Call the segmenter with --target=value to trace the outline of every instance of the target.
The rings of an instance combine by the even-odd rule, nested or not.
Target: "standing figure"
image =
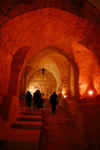
[[[39,90],[38,90],[34,93],[33,97],[34,103],[34,110],[36,105],[37,109],[40,107],[39,106],[40,94]]]
[[[26,101],[28,105],[28,107],[31,107],[32,96],[30,92],[31,91],[27,91],[25,98],[26,98]]]
[[[56,114],[55,113],[57,101],[57,95],[55,91],[50,97],[50,102],[52,106],[52,113]]]

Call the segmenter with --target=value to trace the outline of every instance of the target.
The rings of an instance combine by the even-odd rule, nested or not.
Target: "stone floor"
[[[56,113],[54,114],[52,114],[50,104],[48,107],[44,108],[43,109],[43,122],[41,134],[39,148],[39,150],[88,150],[85,145],[85,144],[84,140],[80,137],[79,136],[76,130],[74,129],[73,120],[68,118],[66,113],[62,108],[57,106]]]

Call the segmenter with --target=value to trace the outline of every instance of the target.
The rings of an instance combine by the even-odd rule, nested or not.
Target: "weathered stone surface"
[[[13,72],[8,74],[12,74],[10,78],[10,83],[12,80],[11,88],[13,89],[15,96],[16,94],[16,88],[15,90],[12,88],[16,87],[16,83],[17,85],[19,90],[17,92],[20,90],[20,83],[18,83],[18,81],[20,82],[20,77],[18,77],[19,73],[20,73],[20,75],[28,60],[30,59],[31,55],[33,55],[37,52],[51,45],[56,47],[62,50],[62,54],[59,49],[59,51],[58,52],[62,55],[66,56],[67,55],[65,54],[70,55],[66,57],[74,68],[73,64],[77,63],[77,65],[79,68],[79,78],[80,94],[83,95],[92,79],[91,72],[92,58],[92,53],[88,51],[88,47],[90,50],[90,46],[93,46],[93,48],[98,47],[100,46],[99,44],[96,44],[96,40],[98,41],[98,36],[96,37],[97,33],[99,30],[99,28],[97,28],[92,24],[86,20],[71,14],[57,9],[51,8],[42,9],[38,10],[24,14],[13,19],[8,22],[2,27],[1,34],[1,40],[2,42],[1,47],[2,51],[6,52],[7,55],[11,55],[10,60],[13,64],[12,58],[13,56],[17,58],[13,66],[17,66],[14,68],[20,68],[21,70],[17,69],[14,73],[14,69],[10,71]],[[24,46],[25,47],[26,45],[30,47],[27,51],[26,55],[20,48]],[[62,74],[67,73],[65,68],[63,67],[64,72],[63,70]],[[85,43],[83,42],[80,44],[81,39],[85,39]],[[84,56],[86,59],[85,64],[84,61]],[[82,84],[87,84],[87,86],[83,86]],[[97,39],[94,41],[93,36]],[[63,78],[63,76],[61,76],[61,81]],[[96,85],[96,89],[99,89],[98,88]],[[17,53],[17,49],[18,51],[20,53]],[[96,84],[100,85],[97,82]],[[92,34],[92,38],[91,40],[91,36]],[[93,80],[98,81],[94,79],[93,79]],[[93,34],[91,32],[92,30]],[[80,59],[81,61],[78,60]],[[60,69],[60,64],[59,67]],[[10,70],[10,65],[9,68]],[[69,83],[69,78],[68,81]]]
[[[2,101],[0,108],[0,117],[1,119],[0,120],[1,124],[0,129],[0,133],[1,133],[6,129],[10,127],[13,121],[15,121],[16,117],[19,113],[20,108],[19,101],[18,97],[16,97],[13,95],[5,95]],[[3,128],[1,128],[2,125]]]
[[[16,1],[12,1],[8,0],[10,1],[1,1],[0,4],[0,8],[1,18],[3,18],[4,19],[0,19],[1,20],[0,25],[1,26],[6,22],[15,17],[24,13],[26,13],[30,11],[32,11],[43,8],[49,7],[53,7],[58,8],[62,10],[70,12],[74,14],[85,18],[96,24],[98,21],[100,16],[98,10],[89,3],[87,1],[83,0],[64,0],[60,1],[62,0],[56,1],[57,0],[52,0],[44,1],[46,0],[39,1],[35,0],[29,1],[30,0],[24,1],[26,0],[21,1],[17,0]],[[97,5],[94,6],[97,6],[99,8],[97,3]],[[93,18],[95,19],[92,19]]]
[[[5,0],[0,2],[0,69],[0,103],[2,108],[0,122],[3,125],[0,125],[1,129],[3,128],[9,127],[15,116],[18,111],[19,107],[18,97],[20,96],[22,99],[22,95],[28,88],[29,84],[33,85],[39,87],[40,83],[41,85],[40,91],[47,94],[48,86],[49,88],[49,96],[55,89],[60,96],[62,91],[69,96],[75,96],[77,101],[79,97],[89,97],[88,92],[91,89],[95,91],[95,96],[100,94],[100,12],[93,6],[85,0],[47,0],[49,1],[41,0],[42,1],[34,0],[14,0],[16,1],[9,0]],[[91,143],[95,150],[97,142],[99,143],[100,124],[98,120],[100,114],[99,101],[95,104],[84,104],[87,102],[93,102],[93,99],[86,98],[88,99],[80,99],[86,102],[83,104],[76,105],[76,102],[73,114],[71,114],[72,107],[70,107],[70,101],[63,101],[60,99],[61,106],[65,105],[64,106],[67,111],[69,117],[75,116],[75,121],[74,128],[78,131],[80,135],[84,136],[88,146],[88,143]],[[42,78],[42,73],[38,72],[42,68],[46,68],[47,76],[44,78]],[[16,95],[11,97],[7,96],[4,105],[2,100],[4,95]],[[4,123],[2,119],[10,121]],[[33,83],[37,82],[35,85]]]

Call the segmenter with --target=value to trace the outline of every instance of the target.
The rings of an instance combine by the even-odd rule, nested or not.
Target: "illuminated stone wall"
[[[31,74],[31,77],[29,79],[28,83],[26,85],[26,91],[27,91],[29,90],[32,94],[33,96],[33,94],[36,90],[40,90],[41,93],[44,93],[44,97],[50,97],[50,96],[53,92],[57,92],[57,84],[55,79],[51,72],[50,72],[47,70],[44,71],[44,75],[42,72],[42,69],[37,70],[32,76]]]
[[[77,63],[78,64],[79,72],[79,87],[80,95],[81,95],[85,97],[89,96],[87,95],[86,94],[87,90],[93,90],[91,89],[95,90],[94,89],[96,90],[98,94],[100,94],[100,90],[99,92],[100,86],[100,73],[99,73],[100,71],[99,64],[98,64],[96,59],[95,59],[94,55],[83,46],[78,44],[77,44],[73,46],[74,51],[74,55]]]
[[[70,71],[70,92],[72,93],[70,93],[72,97],[75,96],[74,85],[74,79],[75,81],[74,76],[73,68],[71,66]]]

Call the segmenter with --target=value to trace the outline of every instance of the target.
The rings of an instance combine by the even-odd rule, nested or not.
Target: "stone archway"
[[[38,9],[44,8],[51,7],[63,10],[71,13],[86,19],[95,24],[100,24],[100,22],[98,21],[100,17],[100,15],[98,11],[92,4],[94,3],[94,5],[98,8],[99,8],[98,4],[90,0],[85,1],[83,0],[61,0],[63,1],[58,0],[56,3],[56,0],[51,1],[53,0],[44,1],[46,0],[39,1],[31,0],[19,1],[14,1],[12,2],[8,0],[9,1],[1,2],[0,9],[2,10],[0,11],[1,15],[0,27],[1,27],[7,22],[11,19],[15,17],[28,12],[37,10]]]
[[[9,80],[8,90],[8,94],[11,94],[17,96],[17,94],[19,91],[18,86],[19,88],[18,83],[19,82],[21,78],[20,75],[23,64],[24,66],[26,56],[29,50],[29,47],[24,47],[22,48],[21,48],[16,52],[14,56],[11,64],[11,68]]]
[[[22,76],[21,75],[25,66],[26,65],[30,55],[31,55],[33,54],[29,53],[29,47],[27,48],[20,48],[16,54],[14,56],[12,63],[11,71],[10,76],[9,89],[9,93],[13,93],[11,94],[16,95],[19,97],[20,91],[20,85],[21,85],[20,83],[22,79]],[[79,96],[78,81],[79,80],[78,78],[79,74],[78,73],[78,69],[77,65],[68,54],[67,54],[61,50],[57,48],[56,49],[55,47],[56,51],[54,51],[54,46],[53,48],[52,53],[56,60],[54,61],[57,61],[57,57],[59,59],[60,57],[60,62],[58,61],[60,63],[61,63],[61,59],[64,59],[69,61],[69,62],[72,66],[74,70],[73,69],[74,73],[74,79],[75,77],[74,84],[74,90],[75,96],[78,100]],[[54,75],[57,80],[57,84],[58,84],[57,88],[61,88],[59,89],[63,88],[59,86],[61,86],[60,80],[63,80],[59,78],[61,77],[59,76],[58,78],[56,74],[59,74],[59,70],[58,72],[57,70],[58,73],[57,73]],[[44,67],[44,65],[42,66],[41,67],[42,63],[42,62],[38,65],[40,66],[36,69],[35,67],[35,71],[40,68],[43,67]],[[47,51],[44,48],[44,55],[47,55]],[[35,61],[36,55],[35,53],[35,56],[32,58],[30,58],[34,60],[32,61]],[[55,58],[54,53],[58,53],[56,57]],[[20,62],[19,59],[20,58],[23,57],[23,58]],[[46,61],[45,59],[45,61],[47,65],[48,56],[47,59]],[[39,55],[41,56],[40,54],[42,52],[40,51]],[[50,53],[48,50],[48,54],[49,53],[51,54],[51,50]],[[25,72],[26,75],[27,70],[23,72]],[[49,67],[50,69],[50,66],[47,66],[47,68]],[[43,54],[42,55],[42,57],[44,57]],[[51,67],[52,68],[53,68],[52,64]],[[54,69],[56,72],[56,68]],[[32,74],[31,72],[30,76]],[[40,59],[39,57],[38,60]],[[52,61],[51,64],[53,63]],[[52,69],[51,72],[53,71]],[[52,48],[51,46],[50,48]],[[38,54],[37,55],[38,57]],[[29,75],[29,72],[28,73]],[[63,73],[64,75],[64,72]],[[59,84],[58,83],[59,81]],[[61,93],[61,90],[60,91]]]
[[[31,48],[27,51],[27,54],[23,65],[22,66],[20,73],[20,75],[31,55],[41,50],[46,47],[51,46],[57,47],[64,52],[64,56],[74,64],[73,66],[75,66],[72,68],[76,68],[75,75],[76,80],[74,81],[76,82],[75,86],[75,90],[78,91],[78,73],[76,72],[79,72],[77,63],[78,64],[77,60],[78,60],[76,56],[78,52],[75,47],[77,47],[79,51],[81,51],[80,47],[87,52],[90,51],[90,53],[94,52],[95,47],[96,48],[95,53],[95,55],[99,63],[99,55],[97,55],[97,47],[99,47],[99,43],[96,47],[96,41],[98,41],[98,36],[96,37],[98,31],[99,31],[98,27],[95,27],[95,25],[89,22],[89,21],[74,15],[68,12],[53,8],[44,8],[46,9],[35,10],[37,11],[27,13],[16,17],[11,20],[4,25],[1,30],[2,40],[1,38],[2,43],[1,48],[5,55],[10,56],[9,66],[7,66],[10,69],[12,59],[16,54],[17,50],[24,46]],[[82,40],[84,41],[84,38],[86,42],[83,45]],[[17,86],[17,94],[18,96],[19,91]],[[88,43],[90,44],[88,45],[89,49],[87,48],[87,44],[86,43]],[[18,77],[18,81],[20,81],[20,77]],[[76,91],[76,95],[79,95]],[[96,39],[95,41],[93,40]],[[5,65],[6,66],[6,62]]]

